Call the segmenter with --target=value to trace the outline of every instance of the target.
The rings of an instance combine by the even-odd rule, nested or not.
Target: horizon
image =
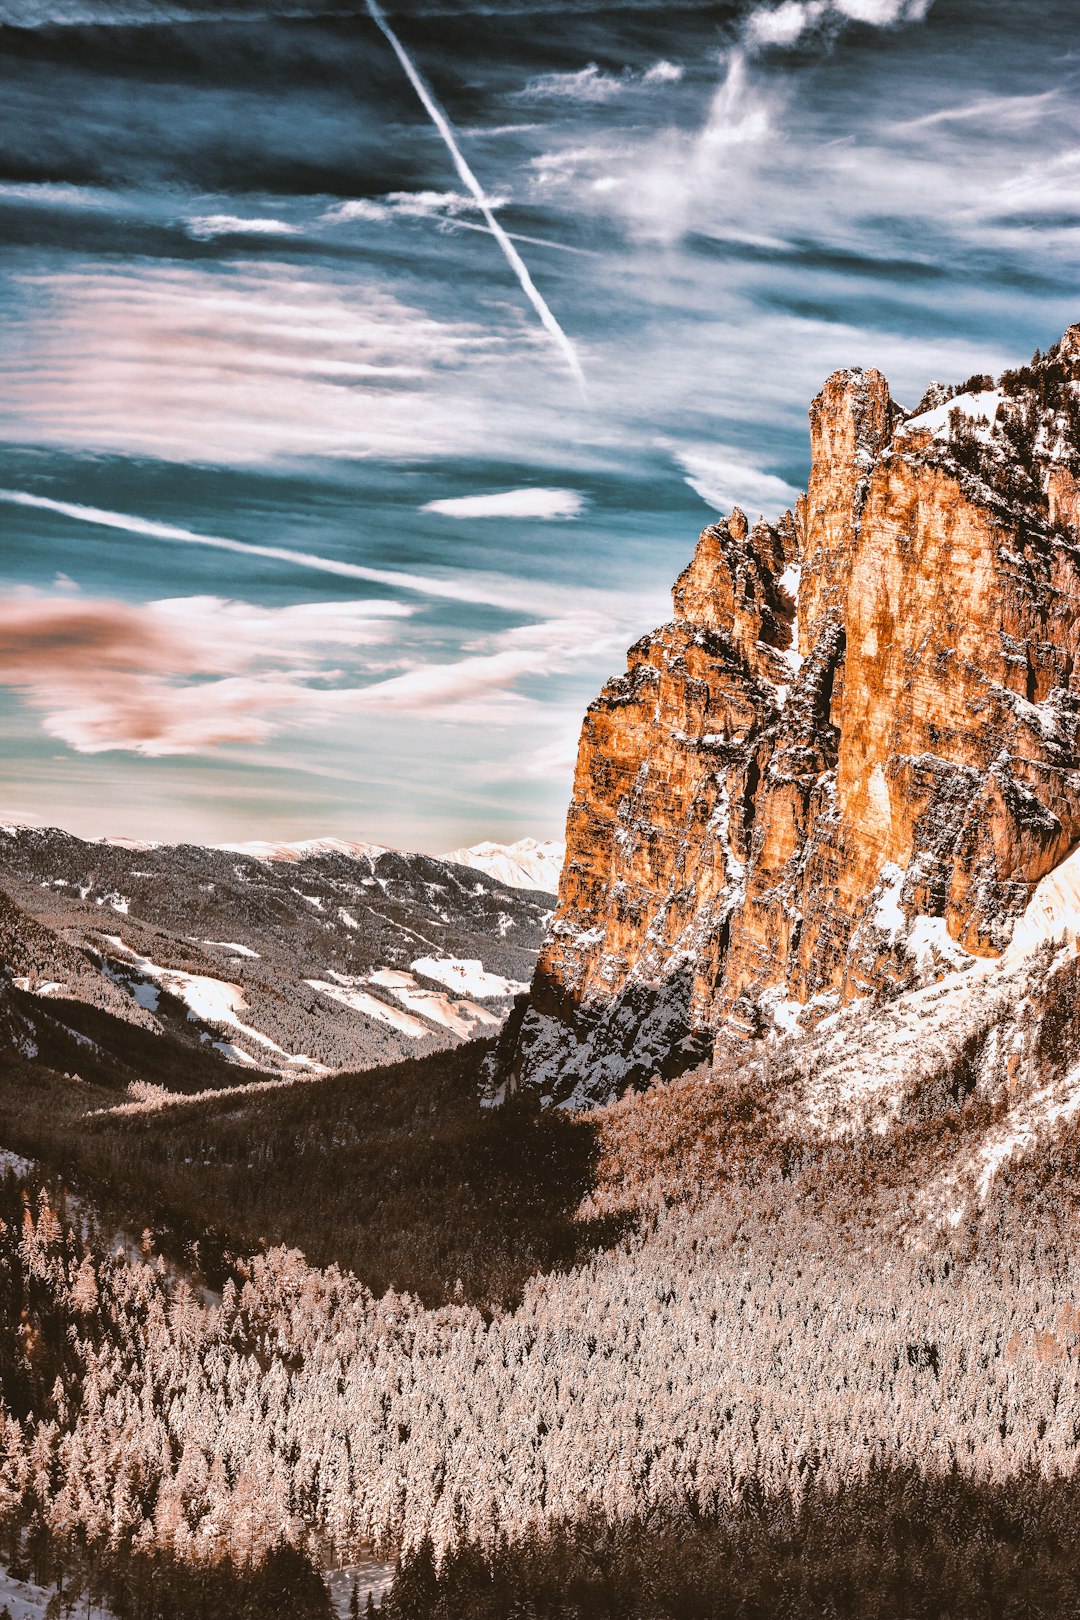
[[[704,526],[735,503],[774,520],[806,483],[808,403],[834,368],[875,365],[909,408],[928,385],[1020,363],[1077,319],[1078,62],[1065,0],[1038,8],[963,0],[823,0],[654,6],[623,0],[585,10],[553,0],[411,0],[387,10],[346,0],[310,11],[242,0],[224,15],[207,6],[0,4],[0,216],[5,244],[0,441],[0,703],[7,735],[4,819],[92,836],[206,844],[332,837],[430,851],[561,837],[582,713],[638,637],[669,616],[669,589]]]

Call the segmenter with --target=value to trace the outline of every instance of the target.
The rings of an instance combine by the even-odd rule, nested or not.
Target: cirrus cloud
[[[424,504],[421,510],[460,519],[497,518],[514,518],[550,520],[564,520],[579,517],[586,508],[585,496],[576,491],[558,488],[528,487],[487,494],[437,499]]]

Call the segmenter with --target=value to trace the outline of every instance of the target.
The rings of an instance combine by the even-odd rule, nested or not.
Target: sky
[[[806,481],[808,403],[835,367],[877,365],[911,406],[929,383],[1017,364],[1080,317],[1080,55],[1072,0],[687,0],[684,4],[573,0],[214,0],[0,0],[0,819],[60,825],[81,834],[209,841],[340,836],[438,852],[487,837],[560,836],[583,710],[640,635],[670,616],[669,589],[703,526],[734,504],[775,519]]]

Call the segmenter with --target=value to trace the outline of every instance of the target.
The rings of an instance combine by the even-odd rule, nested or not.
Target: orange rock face
[[[673,1074],[699,1058],[715,1039],[799,1028],[820,1011],[1002,951],[1035,883],[1080,840],[1080,326],[1039,363],[1013,374],[1004,393],[974,392],[906,420],[877,371],[835,373],[811,407],[812,474],[795,516],[749,530],[741,511],[705,530],[674,590],[674,619],[632,647],[627,672],[608,683],[585,717],[567,826],[567,856],[557,909],[523,1020],[508,1033],[499,1062],[504,1080],[539,1086],[555,1101],[593,1102],[654,1073]]]

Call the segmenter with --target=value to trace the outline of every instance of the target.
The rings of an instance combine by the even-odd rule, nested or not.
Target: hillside
[[[182,1089],[241,1081],[244,1073],[307,1077],[428,1053],[497,1029],[512,999],[529,981],[551,902],[548,897],[427,856],[331,841],[224,848],[82,841],[58,829],[0,828],[0,925],[10,995],[23,996],[25,1015],[47,1044],[49,1029],[66,1026],[68,1047],[91,1040],[141,1080],[172,1084],[147,1056],[165,1034],[157,1067],[166,1067],[165,1047],[191,1072]],[[85,1071],[96,1049],[65,1052],[61,1068]]]

